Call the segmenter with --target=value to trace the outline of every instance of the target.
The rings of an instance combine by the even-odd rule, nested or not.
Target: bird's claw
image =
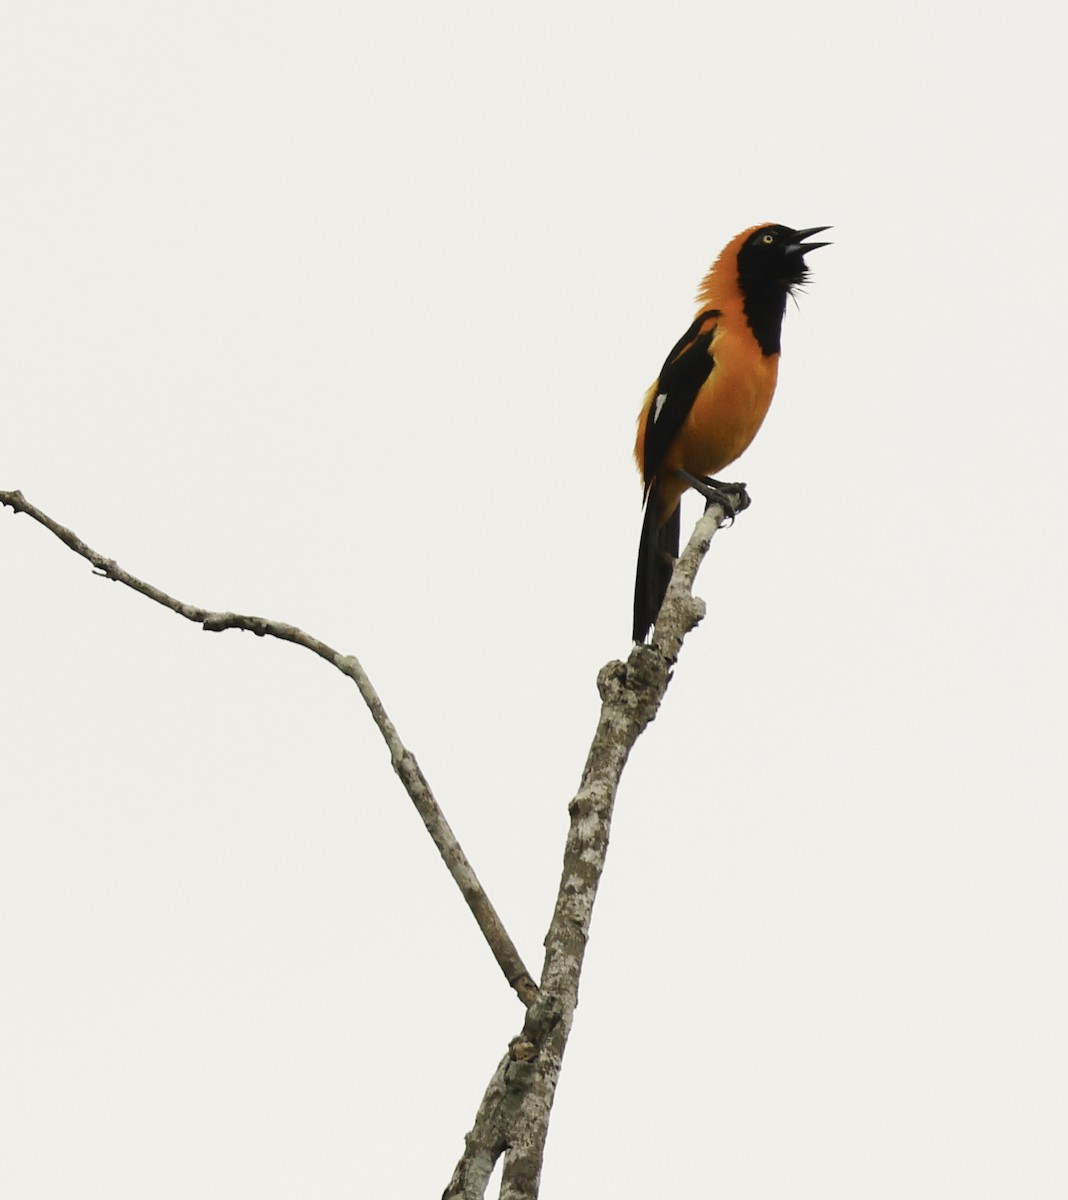
[[[723,508],[727,525],[732,524],[736,516],[750,506],[751,502],[744,483],[724,482],[711,477],[693,475],[680,469],[677,474],[694,489],[706,499],[705,511],[714,504]]]

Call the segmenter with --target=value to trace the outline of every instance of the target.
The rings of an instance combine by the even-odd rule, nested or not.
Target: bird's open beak
[[[794,239],[785,248],[785,254],[800,254],[832,244],[828,242],[809,243],[805,244],[804,239],[832,228],[828,226],[822,227],[812,227],[794,232]]]

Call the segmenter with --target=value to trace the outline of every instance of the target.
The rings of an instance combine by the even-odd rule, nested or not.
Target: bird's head
[[[805,239],[831,228],[827,226],[797,230],[778,224],[768,224],[756,228],[746,237],[738,252],[738,280],[743,294],[749,296],[768,291],[781,291],[784,295],[805,281],[807,273],[804,255],[808,252],[830,244],[826,242],[806,242]]]

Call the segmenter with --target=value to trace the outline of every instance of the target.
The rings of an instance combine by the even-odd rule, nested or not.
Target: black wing
[[[644,480],[647,491],[672,442],[684,424],[699,392],[713,370],[714,362],[711,352],[711,344],[716,328],[716,318],[721,315],[720,310],[711,309],[702,312],[672,350],[664,364],[657,382],[652,406],[646,423],[644,443]]]

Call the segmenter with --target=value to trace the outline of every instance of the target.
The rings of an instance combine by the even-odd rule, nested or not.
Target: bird
[[[635,457],[643,481],[645,509],[637,562],[633,617],[633,640],[643,644],[659,613],[679,550],[681,495],[691,487],[732,516],[750,503],[743,485],[723,484],[714,477],[747,450],[765,418],[776,387],[781,344],[781,327],[787,299],[809,277],[804,255],[831,243],[805,241],[831,226],[796,229],[768,222],[743,230],[726,245],[705,276],[698,291],[696,318],[668,355],[658,377],[646,391],[638,420]],[[726,490],[739,497],[733,503]]]

